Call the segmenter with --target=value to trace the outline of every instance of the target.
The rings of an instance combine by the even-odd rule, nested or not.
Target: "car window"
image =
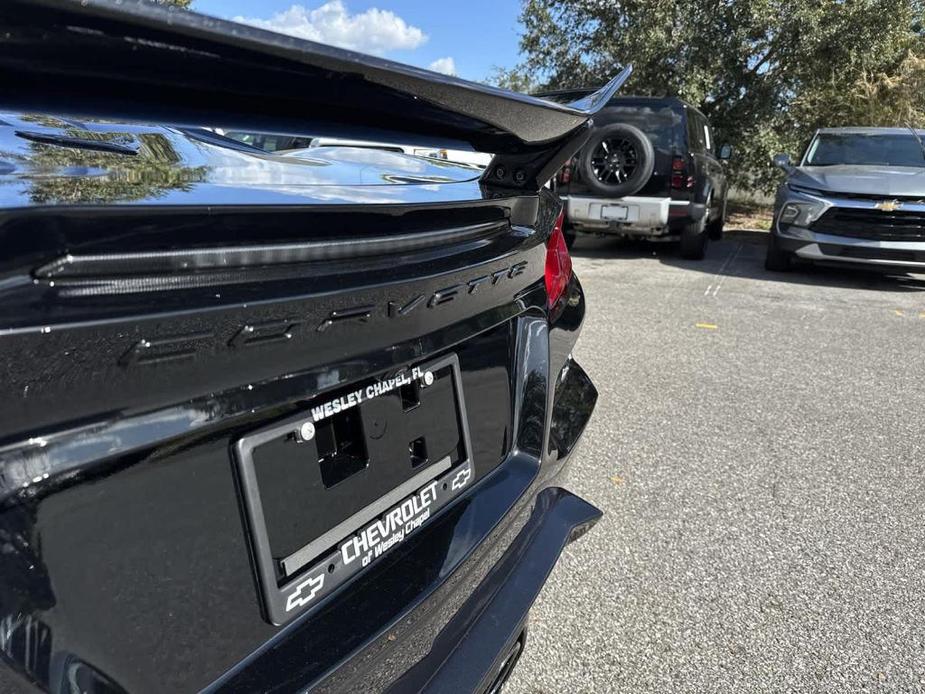
[[[268,152],[274,152],[283,150],[300,149],[309,147],[311,143],[311,138],[283,135],[260,133],[252,133],[233,131],[225,132],[225,136],[242,142]]]
[[[694,152],[703,152],[706,148],[705,129],[701,119],[697,113],[689,111],[688,116],[689,146],[690,150]]]
[[[671,106],[659,105],[615,105],[608,108],[608,117],[614,122],[624,123],[635,126],[644,132],[652,142],[655,148],[668,151],[677,151],[683,147],[682,125],[683,121],[682,114],[674,110]]]
[[[911,133],[905,134],[821,133],[812,142],[807,152],[804,162],[804,166],[866,165],[925,167],[925,158],[917,141]]]

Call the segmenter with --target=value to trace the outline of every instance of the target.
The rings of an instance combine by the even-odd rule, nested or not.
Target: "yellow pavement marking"
[[[705,323],[699,322],[695,324],[695,327],[704,329],[713,330],[718,329],[718,325],[710,323]]]
[[[617,487],[623,485],[625,481],[624,478],[619,475],[615,475],[611,477],[611,479],[612,483]]]
[[[901,317],[901,316],[905,316],[904,315],[903,311],[898,309],[894,309],[894,314]]]

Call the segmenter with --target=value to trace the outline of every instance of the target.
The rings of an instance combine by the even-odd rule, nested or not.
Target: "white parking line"
[[[739,253],[742,247],[742,243],[737,243],[734,251],[730,253],[726,260],[721,267],[718,273],[714,277],[712,283],[705,289],[704,296],[710,296],[712,290],[712,297],[716,297],[727,276],[725,273],[727,269]]]

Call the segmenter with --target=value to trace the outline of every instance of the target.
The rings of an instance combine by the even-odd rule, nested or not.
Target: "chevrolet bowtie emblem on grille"
[[[890,201],[883,201],[875,204],[873,208],[886,212],[891,212],[895,211],[899,209],[903,206],[903,203],[897,200],[892,200]]]

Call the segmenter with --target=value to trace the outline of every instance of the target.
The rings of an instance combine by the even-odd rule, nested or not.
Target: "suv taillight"
[[[684,157],[680,156],[674,156],[672,163],[671,188],[677,190],[687,190],[693,188],[694,184],[694,177],[687,174],[687,163]]]
[[[560,170],[558,176],[558,183],[563,184],[567,184],[571,181],[572,173],[572,160],[569,160]]]
[[[548,306],[551,310],[562,297],[568,285],[572,272],[572,264],[563,233],[564,211],[558,217],[551,235],[547,242],[547,249],[545,265],[545,282],[548,298]]]

